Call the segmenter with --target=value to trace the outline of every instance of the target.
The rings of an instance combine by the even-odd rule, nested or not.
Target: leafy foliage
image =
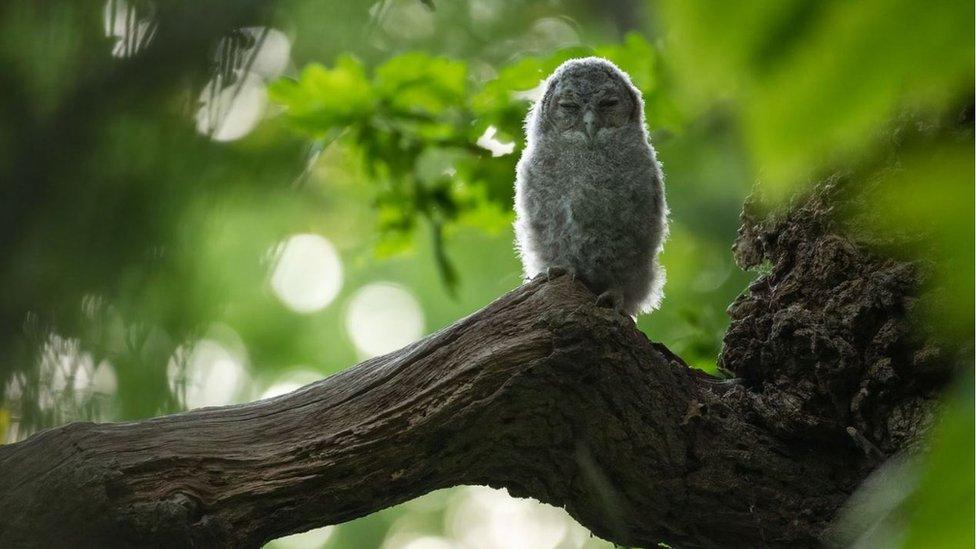
[[[781,197],[788,196],[791,186],[845,163],[856,163],[874,149],[900,109],[938,109],[972,91],[967,78],[972,74],[973,3],[956,0],[939,1],[925,6],[909,0],[879,0],[853,3],[794,0],[783,2],[754,2],[722,5],[674,1],[664,3],[663,8],[672,30],[675,65],[696,88],[688,91],[700,97],[722,95],[741,101],[744,136],[769,193]]]
[[[286,108],[286,120],[296,129],[320,141],[316,150],[338,138],[348,153],[359,158],[377,191],[375,201],[382,240],[376,247],[383,256],[406,250],[421,218],[431,225],[440,274],[449,288],[456,286],[456,270],[447,259],[443,247],[444,232],[464,225],[497,232],[510,222],[514,165],[522,145],[521,128],[533,90],[560,64],[570,58],[592,55],[605,55],[631,74],[636,85],[649,97],[664,97],[654,65],[655,51],[641,35],[632,32],[621,44],[594,48],[565,48],[543,57],[527,57],[501,69],[497,77],[478,87],[471,85],[466,62],[414,52],[397,55],[376,67],[370,79],[363,63],[348,55],[340,56],[332,69],[315,63],[304,68],[298,79],[281,79],[269,86],[270,97]],[[513,152],[498,154],[478,145],[481,136],[514,144]],[[655,110],[662,107],[663,101],[649,103]]]

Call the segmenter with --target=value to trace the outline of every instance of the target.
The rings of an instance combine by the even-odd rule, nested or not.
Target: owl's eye
[[[607,108],[612,107],[618,104],[619,100],[615,98],[610,98],[599,101],[599,106],[603,108]]]
[[[574,111],[579,109],[578,105],[574,103],[564,102],[560,102],[559,107],[567,110]]]

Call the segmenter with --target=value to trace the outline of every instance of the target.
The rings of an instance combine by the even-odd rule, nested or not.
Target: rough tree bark
[[[596,306],[591,292],[568,278],[531,281],[471,316],[403,350],[364,363],[288,395],[244,405],[205,409],[133,423],[66,425],[0,449],[0,546],[257,546],[281,535],[356,518],[437,489],[462,484],[486,484],[563,507],[594,533],[624,546],[654,546],[662,540],[676,547],[797,547],[818,545],[841,504],[874,467],[918,438],[929,420],[937,389],[947,381],[952,360],[913,328],[912,312],[921,284],[918,265],[883,258],[850,235],[830,204],[843,185],[829,183],[782,215],[761,219],[747,206],[735,252],[742,265],[768,264],[768,270],[729,309],[732,321],[719,364],[742,381],[725,384],[689,368],[679,358],[635,329],[633,321]]]

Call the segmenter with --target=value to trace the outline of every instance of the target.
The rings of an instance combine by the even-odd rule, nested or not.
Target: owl
[[[658,308],[665,276],[657,258],[668,232],[663,176],[645,126],[642,95],[626,74],[606,59],[591,57],[569,60],[556,69],[544,84],[544,96],[531,107],[525,122],[526,146],[517,165],[515,186],[516,244],[528,279],[544,272],[550,279],[567,273],[582,281],[598,295],[598,303],[631,316]]]

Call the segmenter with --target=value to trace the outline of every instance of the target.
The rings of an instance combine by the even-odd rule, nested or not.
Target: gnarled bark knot
[[[816,546],[842,502],[879,459],[865,453],[844,429],[851,424],[845,403],[836,403],[837,420],[808,427],[817,437],[790,436],[789,423],[804,417],[805,400],[773,369],[777,356],[738,359],[727,347],[722,366],[745,373],[743,384],[724,384],[690,368],[663,346],[649,341],[629,319],[595,305],[595,295],[567,276],[547,282],[543,276],[516,289],[476,313],[404,349],[368,361],[292,393],[244,405],[204,409],[132,423],[106,424],[77,423],[46,431],[18,444],[0,447],[0,547],[89,546],[195,546],[256,547],[275,537],[356,518],[437,489],[462,484],[487,484],[562,507],[596,534],[625,546],[655,546],[660,540],[677,547]],[[761,351],[763,337],[772,337],[772,326],[749,325],[749,341]],[[748,317],[741,301],[735,314]]]

